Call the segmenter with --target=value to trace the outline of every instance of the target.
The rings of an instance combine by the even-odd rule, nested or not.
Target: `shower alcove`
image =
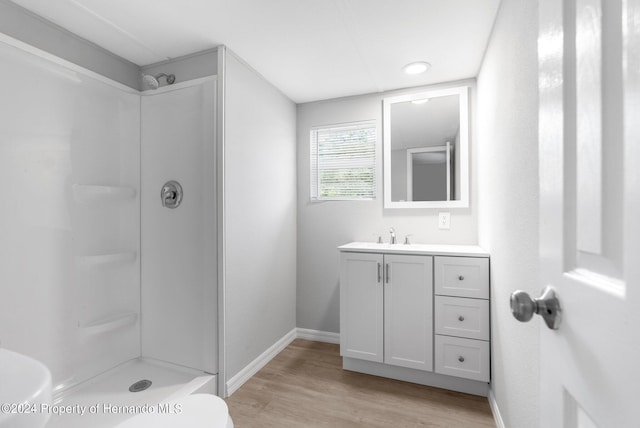
[[[0,181],[4,183],[0,259],[4,294],[0,300],[0,346],[30,355],[47,365],[52,372],[55,404],[101,406],[96,414],[53,416],[48,427],[110,427],[131,416],[101,407],[157,403],[198,391],[217,393],[218,341],[216,182],[216,67],[206,75],[176,79],[176,84],[140,92],[4,35],[0,34],[0,90],[3,94],[0,106]],[[174,210],[161,206],[160,189],[167,180],[178,180],[185,190],[181,206]],[[149,390],[128,393],[129,385],[144,378],[153,381]],[[176,63],[157,67],[181,67]],[[215,50],[204,54],[216,58]]]

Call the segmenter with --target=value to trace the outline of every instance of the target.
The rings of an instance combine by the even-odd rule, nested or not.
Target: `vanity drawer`
[[[442,374],[466,378],[479,381],[489,382],[490,378],[489,342],[478,340],[436,335],[435,338],[435,372]]]
[[[487,300],[441,296],[435,296],[435,334],[454,336],[483,340],[489,340],[490,335],[489,328],[489,301]]]
[[[489,258],[449,257],[440,256],[435,258],[435,267],[434,271],[435,281],[434,286],[435,294],[440,295],[487,299],[489,298]]]

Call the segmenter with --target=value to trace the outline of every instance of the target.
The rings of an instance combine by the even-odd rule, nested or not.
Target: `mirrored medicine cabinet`
[[[424,91],[384,98],[383,102],[384,150],[384,208],[464,208],[469,206],[469,86]]]

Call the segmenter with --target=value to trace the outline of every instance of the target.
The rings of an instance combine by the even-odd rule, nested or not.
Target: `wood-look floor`
[[[496,427],[486,398],[342,370],[339,345],[297,339],[226,400],[236,428],[271,427],[287,428],[292,427],[458,427],[462,428],[481,427]]]

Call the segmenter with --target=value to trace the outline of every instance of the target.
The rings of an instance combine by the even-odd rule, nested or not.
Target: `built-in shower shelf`
[[[136,323],[138,316],[138,314],[134,312],[129,312],[106,318],[101,319],[82,325],[81,328],[86,335],[96,335],[132,325]]]
[[[86,203],[88,204],[102,202],[111,202],[131,200],[136,197],[136,188],[125,186],[109,186],[73,184],[73,191],[75,200],[80,203]]]
[[[102,254],[90,255],[76,256],[76,259],[80,265],[88,269],[103,268],[113,267],[122,265],[131,264],[135,262],[137,258],[137,252],[117,252],[119,253]]]

